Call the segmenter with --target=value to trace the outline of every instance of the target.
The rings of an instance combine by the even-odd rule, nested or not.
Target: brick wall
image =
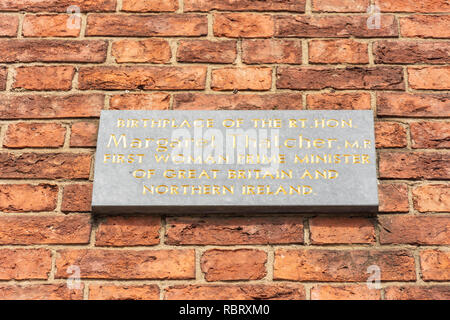
[[[96,299],[101,298],[191,299],[196,298],[279,299],[365,298],[369,299],[450,298],[450,1],[376,0],[382,12],[379,28],[372,28],[377,19],[368,19],[366,11],[372,0],[61,0],[0,0],[0,298]],[[376,118],[381,207],[377,216],[295,214],[291,215],[197,216],[91,217],[90,204],[98,116],[101,109],[372,109]],[[381,268],[381,289],[367,288],[368,266]],[[81,267],[81,290],[68,288],[65,280],[73,274],[72,265]],[[69,6],[79,6],[81,19],[66,13]]]

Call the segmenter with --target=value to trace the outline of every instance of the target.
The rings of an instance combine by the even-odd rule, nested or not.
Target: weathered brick
[[[161,225],[161,221],[160,217],[149,216],[147,217],[109,217],[107,218],[99,224],[96,234],[96,246],[124,246],[155,245],[160,242],[159,236],[159,232]]]
[[[381,281],[416,281],[414,257],[410,252],[403,250],[348,250],[290,249],[280,249],[275,252],[274,271],[274,280],[318,281],[339,282],[357,282],[366,281],[368,277],[367,268],[372,265],[376,265],[381,268]]]
[[[13,37],[17,35],[18,28],[19,24],[19,19],[17,16],[13,16],[1,14],[0,17],[0,36],[5,37]]]
[[[278,244],[303,243],[303,222],[301,217],[252,218],[218,218],[214,217],[202,218],[180,217],[182,218],[168,218],[166,224],[166,244],[173,245],[236,245],[259,244]]]
[[[370,4],[369,0],[314,0],[312,3],[312,10],[316,12],[366,12],[366,11]]]
[[[159,300],[159,287],[156,285],[120,285],[98,284],[91,284],[89,287],[89,299],[92,300]]]
[[[69,289],[66,284],[33,284],[29,285],[0,285],[0,295],[3,300],[83,300],[83,286],[79,289]]]
[[[378,0],[377,4],[383,12],[409,12],[414,13],[416,12],[431,13],[450,12],[450,3],[446,0],[431,0],[423,1],[399,0]]]
[[[339,68],[317,67],[279,67],[277,71],[277,89],[289,89],[308,90],[312,89],[319,90],[328,88],[337,89],[361,89],[384,90],[389,89],[391,90],[404,89],[403,69],[398,67],[353,67]]]
[[[312,63],[335,64],[339,63],[358,64],[365,64],[369,63],[368,48],[368,44],[354,40],[344,39],[346,40],[313,40],[309,41],[309,62]]]
[[[174,95],[174,109],[191,110],[196,110],[200,109],[205,110],[213,110],[217,109],[222,110],[269,110],[273,109],[277,110],[302,109],[302,93],[290,93],[268,94],[261,95],[251,94],[222,94],[218,95],[198,93],[182,93]]]
[[[8,216],[0,217],[0,244],[26,245],[27,244],[85,244],[89,243],[91,227],[90,222],[90,217],[87,215],[77,215],[73,216]]]
[[[433,38],[450,38],[450,28],[448,27],[450,23],[450,15],[413,15],[411,16],[403,17],[399,18],[401,36],[406,37]]]
[[[23,23],[23,28],[22,32],[24,37],[78,37],[80,33],[81,27],[81,18],[78,20],[70,15],[25,15]]]
[[[170,95],[166,93],[157,93],[145,94],[131,94],[115,95],[111,97],[110,104],[110,109],[113,110],[164,110],[169,109],[170,105]]]
[[[66,278],[70,276],[66,271],[69,266],[76,265],[81,268],[81,279],[174,279],[195,279],[195,254],[194,250],[115,250],[93,249],[69,249],[65,250],[59,250],[57,254],[56,265],[57,270],[55,278]]]
[[[411,135],[412,145],[413,148],[430,148],[441,149],[450,148],[450,122],[427,122],[415,122],[410,124]]]
[[[310,238],[312,244],[332,244],[355,243],[375,243],[375,231],[373,222],[366,218],[360,218],[356,217],[352,218],[342,217],[316,217],[311,219],[310,220]]]
[[[2,67],[0,67],[0,90],[5,90],[6,88],[7,76],[8,70],[6,68]]]
[[[71,66],[28,66],[24,67],[19,67],[15,69],[15,79],[13,85],[13,89],[37,90],[35,91],[44,90],[58,90],[67,91],[72,88],[72,82],[75,72],[75,68]]]
[[[380,243],[385,244],[403,244],[426,245],[446,245],[450,244],[450,217],[440,216],[384,216],[379,217],[380,229]]]
[[[61,210],[64,212],[91,212],[92,184],[72,184],[64,187],[62,205]]]
[[[72,147],[95,147],[97,142],[98,122],[91,122],[83,121],[81,122],[77,122],[73,124],[71,128],[70,145]]]
[[[107,42],[100,40],[45,40],[37,39],[33,40],[29,39],[0,39],[0,62],[4,63],[19,62],[83,62],[100,63],[106,61],[107,47]]]
[[[236,59],[237,54],[236,45],[236,41],[231,40],[223,41],[199,40],[181,40],[179,43],[177,55],[177,61],[182,62],[193,62],[216,63],[233,63]]]
[[[446,285],[420,286],[415,286],[411,285],[409,286],[390,286],[385,289],[385,299],[388,300],[450,300],[450,286]]]
[[[367,285],[351,285],[339,286],[321,285],[317,285],[311,288],[311,300],[381,300],[381,290],[374,289],[370,289]]]
[[[88,154],[58,153],[25,153],[18,155],[11,153],[0,153],[0,178],[24,179],[25,178],[36,179],[40,178],[45,179],[85,179],[89,178],[90,167],[92,156]]]
[[[104,103],[104,95],[98,94],[48,95],[39,95],[31,94],[18,96],[6,95],[0,95],[0,119],[36,119],[59,118],[72,118],[99,117],[100,111],[103,107]]]
[[[407,146],[407,140],[406,131],[405,127],[398,123],[394,122],[375,122],[376,148],[401,148]]]
[[[179,7],[179,0],[123,0],[122,5],[122,11],[131,12],[175,12]]]
[[[446,90],[450,90],[450,66],[438,67],[436,66],[432,67],[426,66],[428,67],[408,67],[408,78],[410,87],[414,89],[419,89]],[[450,20],[449,23],[450,26]]]
[[[168,287],[165,291],[165,299],[168,300],[302,300],[306,298],[304,287],[300,285],[244,285],[238,284],[240,285],[178,285]]]
[[[51,269],[51,254],[50,250],[44,249],[0,249],[0,261],[2,261],[2,268],[0,268],[0,280],[22,280],[43,279],[47,279]]]
[[[450,179],[450,154],[443,154],[432,152],[381,152],[379,155],[379,174],[380,178],[411,179]]]
[[[267,261],[267,255],[264,251],[252,249],[221,250],[217,249],[212,249],[203,253],[201,260],[201,268],[205,275],[206,281],[212,281],[247,280],[256,280],[264,278],[267,273],[265,265]]]
[[[214,13],[214,22],[213,27],[215,37],[243,38],[267,38],[273,36],[274,32],[274,22],[271,15],[250,13]]]
[[[401,93],[381,92],[377,94],[377,110],[378,116],[417,117],[450,117],[450,94],[443,94]]]
[[[308,109],[321,110],[371,110],[371,97],[369,93],[319,93],[315,94],[307,94],[307,103]]]
[[[0,210],[7,212],[23,212],[32,211],[36,212],[41,211],[53,211],[56,207],[58,191],[58,187],[54,185],[44,184],[35,185],[19,184],[4,184],[0,186]]]
[[[15,123],[8,126],[3,144],[4,147],[9,148],[24,148],[31,147],[29,148],[62,147],[64,143],[66,129],[61,124],[53,123]]]
[[[233,0],[184,0],[184,10],[188,12],[191,11],[198,11],[205,12],[213,10],[238,11],[280,11],[303,12],[305,11],[305,0],[268,0],[264,1],[242,0],[237,2]]]
[[[302,64],[302,44],[300,40],[290,40],[268,39],[260,39],[256,40],[242,40],[242,61],[247,64],[274,63]]]
[[[414,188],[412,192],[413,198],[414,208],[420,212],[450,212],[450,186],[447,184],[428,184],[426,185],[418,186]]]
[[[413,64],[417,63],[436,64],[444,64],[450,62],[450,58],[449,54],[450,48],[450,43],[445,41],[438,41],[434,42],[413,40],[405,41],[392,40],[390,41],[378,41],[374,43],[373,50],[375,63],[380,64],[386,63],[387,64]]]
[[[114,41],[112,45],[112,55],[115,59],[117,63],[168,63],[171,58],[171,51],[169,44],[166,40],[158,39],[132,40],[128,39]]]
[[[379,212],[409,212],[408,195],[408,188],[406,184],[387,184],[386,183],[378,185],[379,201]]]
[[[275,17],[275,36],[280,37],[293,37],[316,38],[316,37],[325,38],[329,37],[336,38],[347,38],[351,36],[360,38],[383,37],[397,37],[399,33],[396,18],[392,15],[381,15],[381,27],[378,29],[369,29],[367,26],[367,15],[347,16],[315,16],[313,17],[301,15],[281,15]]]
[[[450,281],[450,251],[439,250],[429,249],[420,252],[420,262],[422,274],[422,279],[426,281]]]
[[[104,12],[109,11],[114,11],[116,6],[116,0],[43,0],[17,0],[13,1],[9,0],[0,0],[0,11],[18,11],[41,12],[65,12],[69,6],[78,6],[81,10],[81,12],[91,12],[100,11]]]
[[[137,15],[105,14],[92,14],[88,16],[86,34],[88,36],[120,36],[124,37],[129,36],[135,37],[142,36],[148,37],[155,36],[205,36],[207,33],[207,18],[205,15],[185,14]]]
[[[206,81],[206,67],[198,66],[176,67],[152,67],[154,66],[138,67],[133,66],[125,67],[112,67],[106,66],[104,67],[84,67],[79,69],[79,88],[82,90],[91,90],[95,89],[104,90],[134,90],[138,89],[153,90],[179,90],[184,89],[189,90],[204,89]]]
[[[272,69],[265,67],[245,67],[241,68],[228,68],[214,69],[212,72],[212,79],[211,88],[218,91],[229,90],[255,90],[259,91],[270,90],[272,83]]]

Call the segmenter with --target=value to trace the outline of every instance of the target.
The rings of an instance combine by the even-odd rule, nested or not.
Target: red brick
[[[99,284],[91,284],[89,287],[89,299],[92,300],[159,300],[159,289],[157,285],[117,285]]]
[[[2,184],[0,187],[0,210],[6,212],[49,211],[53,211],[56,207],[58,191],[58,187],[54,185],[42,184],[37,185],[17,184]]]
[[[432,0],[422,1],[400,0],[378,0],[377,4],[383,12],[406,12],[417,13],[415,12],[431,13],[450,12],[450,3],[446,0]]]
[[[250,13],[214,13],[214,22],[213,27],[215,37],[243,38],[265,38],[272,37],[274,33],[274,22],[271,15]]]
[[[242,61],[247,64],[274,63],[302,64],[302,44],[300,40],[289,40],[267,39],[259,39],[257,40],[243,40],[242,45]]]
[[[353,285],[339,286],[321,285],[317,285],[311,288],[311,300],[381,300],[381,290],[371,289],[366,285]]]
[[[450,212],[450,186],[447,184],[428,184],[426,185],[418,186],[414,188],[412,192],[413,198],[414,208],[420,212]]]
[[[160,243],[159,232],[161,225],[161,221],[160,217],[147,216],[149,217],[109,217],[107,218],[99,224],[96,234],[96,246],[136,246],[155,245]]]
[[[450,300],[450,286],[446,285],[442,285],[438,286],[435,285],[431,286],[411,286],[397,286],[387,287],[385,290],[385,299],[388,300]]]
[[[80,33],[81,27],[81,17],[77,18],[70,15],[25,15],[23,23],[23,36],[28,37],[78,37]]]
[[[19,24],[19,19],[17,16],[13,16],[2,14],[0,16],[0,36],[5,37],[13,37],[17,35],[18,28]]]
[[[392,15],[381,15],[381,29],[368,29],[367,24],[367,15],[349,16],[313,16],[315,17],[300,15],[281,15],[275,17],[275,36],[279,37],[326,38],[330,37],[335,38],[347,38],[352,36],[360,38],[383,37],[397,37],[399,33],[396,18]]]
[[[92,184],[75,184],[71,185],[68,185],[64,187],[63,197],[61,210],[64,212],[90,212],[91,210],[92,188]]]
[[[379,217],[380,229],[380,243],[385,244],[403,244],[426,245],[446,245],[450,244],[450,217],[442,216],[385,216]]]
[[[173,245],[236,245],[259,244],[278,244],[303,243],[303,221],[302,217],[250,218],[218,218],[214,217],[202,218],[180,217],[182,218],[168,218],[166,225],[166,244]]]
[[[308,109],[331,110],[371,110],[371,97],[369,93],[319,93],[315,94],[307,94],[307,103]]]
[[[19,67],[15,69],[15,80],[12,87],[16,89],[37,90],[62,90],[67,91],[71,89],[73,77],[75,72],[75,68],[70,66],[34,66],[28,67]]]
[[[53,123],[15,123],[8,126],[3,146],[9,148],[38,148],[53,147],[55,148],[63,146],[65,137],[66,129],[61,124]]]
[[[366,218],[328,217],[316,217],[311,219],[310,220],[310,238],[312,244],[334,244],[357,243],[375,243],[375,231],[373,222]]]
[[[83,62],[100,63],[105,61],[107,50],[107,42],[100,40],[44,40],[38,39],[34,40],[28,39],[0,39],[0,62],[4,63],[17,62]]]
[[[156,39],[135,40],[127,39],[114,41],[112,45],[112,55],[115,59],[117,63],[168,63],[171,58],[171,51],[169,44],[166,40]]]
[[[212,79],[211,88],[218,91],[229,90],[256,90],[260,91],[269,90],[272,84],[272,69],[265,67],[245,67],[241,68],[230,68],[214,69],[212,72]]]
[[[179,43],[177,55],[177,61],[184,62],[193,62],[216,63],[232,63],[236,60],[237,54],[236,45],[236,41],[231,40],[225,41],[197,40],[181,40]]]
[[[90,217],[87,215],[77,215],[73,216],[8,216],[0,217],[0,244],[26,245],[27,244],[85,244],[89,243],[91,227],[90,222]]]
[[[0,90],[5,90],[6,88],[7,76],[8,70],[6,68],[2,67],[0,67]]]
[[[450,155],[431,152],[381,152],[379,155],[379,174],[380,178],[409,179],[450,179]]]
[[[375,59],[375,63],[380,64],[386,63],[387,64],[413,64],[417,63],[436,64],[450,63],[450,58],[448,53],[450,50],[450,43],[445,41],[439,41],[435,42],[411,40],[412,41],[404,41],[393,40],[389,41],[375,41],[373,50]]]
[[[263,251],[251,249],[221,250],[215,249],[204,252],[201,259],[201,268],[205,275],[206,281],[212,281],[247,280],[256,280],[264,278],[267,272],[265,265],[267,261],[267,254]]]
[[[372,265],[376,265],[381,268],[381,281],[416,281],[414,257],[410,252],[403,250],[348,250],[288,249],[280,249],[275,252],[274,271],[274,280],[318,281],[339,282],[359,282],[366,281],[368,277],[367,268]]]
[[[302,300],[306,298],[305,291],[302,285],[258,285],[244,285],[241,284],[237,285],[180,285],[168,287],[165,292],[165,299],[170,300]]]
[[[450,117],[450,94],[428,94],[416,93],[412,94],[408,93],[399,93],[383,92],[377,94],[377,110],[378,116],[417,117]]]
[[[110,104],[110,109],[113,110],[166,110],[170,108],[170,95],[166,93],[159,93],[155,93],[147,94],[131,94],[115,95],[111,97]]]
[[[91,90],[95,89],[102,90],[134,90],[138,89],[153,90],[179,90],[183,89],[188,90],[204,89],[206,81],[206,67],[198,66],[176,67],[155,67],[151,66],[139,67],[132,66],[126,67],[112,67],[106,66],[104,67],[84,67],[79,69],[79,88],[82,90]]]
[[[69,249],[65,250],[59,250],[57,254],[56,265],[57,270],[55,278],[66,278],[70,276],[66,271],[69,266],[76,265],[81,268],[81,279],[158,279],[160,280],[195,279],[195,254],[194,250],[114,250],[92,249]]]
[[[401,148],[407,146],[407,140],[406,131],[405,127],[398,123],[394,122],[375,122],[376,148]]]
[[[404,37],[434,38],[450,38],[450,28],[448,27],[450,23],[450,15],[411,15],[413,16],[401,17],[399,19],[401,34]]]
[[[312,3],[312,10],[316,12],[366,12],[366,11],[370,4],[369,0],[314,0]]]
[[[290,93],[268,94],[261,95],[251,94],[222,94],[218,95],[198,93],[182,93],[174,95],[174,109],[189,110],[213,110],[217,109],[222,110],[267,110],[276,109],[274,110],[302,109],[302,93]]]
[[[384,183],[379,185],[378,189],[379,197],[379,212],[409,212],[408,195],[408,188],[406,184],[388,184]]]
[[[33,284],[29,285],[0,285],[0,295],[3,300],[83,300],[83,292],[82,287],[80,290],[74,289],[69,289],[66,284]]]
[[[368,48],[368,44],[354,40],[344,39],[346,40],[313,40],[309,41],[309,62],[312,63],[335,64],[343,63],[354,64],[365,64],[369,63]]]
[[[420,252],[420,262],[422,274],[422,279],[426,281],[450,281],[450,251],[448,251],[429,249],[431,250],[425,250]]]
[[[450,148],[450,122],[415,122],[410,124],[411,135],[412,145],[413,148],[430,148],[441,149]]]
[[[80,7],[82,12],[109,11],[114,11],[116,6],[116,0],[94,0],[96,1],[88,0],[17,0],[13,1],[9,0],[0,0],[0,11],[14,11],[45,12],[49,11],[54,12],[66,12],[67,8],[72,5]]]
[[[122,7],[122,11],[133,12],[175,12],[179,7],[179,0],[123,0]]]
[[[408,72],[409,84],[411,88],[415,89],[419,89],[446,90],[450,90],[450,67],[447,66],[443,67],[439,67],[409,67]],[[449,23],[450,26],[450,20]]]
[[[245,0],[241,0],[237,2],[233,0],[184,0],[184,9],[186,12],[195,11],[207,12],[212,10],[235,11],[280,11],[303,12],[305,11],[305,0],[267,0],[263,1]]]
[[[328,88],[337,89],[357,89],[388,90],[404,89],[403,72],[402,68],[396,67],[353,67],[339,68],[317,67],[279,67],[277,71],[277,89],[284,89],[313,90],[320,90]]]
[[[0,249],[0,261],[2,261],[2,268],[0,268],[0,280],[20,280],[43,279],[47,279],[51,269],[51,251],[44,249]]]
[[[92,14],[88,16],[86,34],[88,36],[120,36],[125,37],[129,36],[136,37],[140,36],[144,37],[163,36],[205,36],[208,30],[207,23],[207,18],[205,15],[185,14],[137,15],[104,14]]]
[[[15,96],[9,95],[0,95],[0,119],[36,119],[59,118],[72,118],[99,117],[100,111],[103,107],[104,103],[104,96],[100,94],[91,94],[87,95],[83,94],[65,95],[40,95],[30,94],[28,95]]]
[[[72,125],[71,129],[70,146],[73,147],[95,147],[97,141],[98,123],[94,122],[77,122]]]

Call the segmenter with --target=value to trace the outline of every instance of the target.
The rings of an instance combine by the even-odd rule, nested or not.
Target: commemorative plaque
[[[99,128],[95,166],[92,208],[94,212],[105,214],[149,213],[268,212],[375,212],[378,208],[377,181],[373,115],[371,111],[284,111],[102,111]]]

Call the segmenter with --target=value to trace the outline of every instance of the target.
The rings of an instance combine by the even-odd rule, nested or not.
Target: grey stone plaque
[[[92,207],[94,212],[106,214],[154,213],[263,212],[375,212],[378,207],[377,181],[373,115],[371,111],[102,111],[98,137]]]

